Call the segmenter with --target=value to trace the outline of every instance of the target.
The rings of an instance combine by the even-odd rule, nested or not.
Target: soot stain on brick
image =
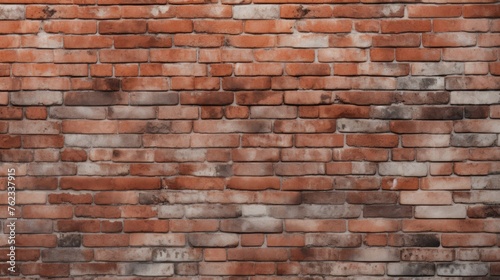
[[[168,204],[169,202],[168,198],[166,195],[156,192],[154,193],[140,193],[139,196],[139,203],[142,204],[148,205],[155,204]]]
[[[56,12],[56,10],[51,8],[48,6],[46,6],[42,11],[44,14],[44,18],[51,18]]]
[[[119,157],[121,155],[121,151],[117,150],[113,150],[112,155],[113,153],[113,157]]]
[[[146,125],[146,133],[168,133],[172,131],[172,123],[170,122],[148,122]]]
[[[121,82],[119,79],[109,78],[105,78],[107,79],[94,79],[92,85],[93,83],[93,88],[94,90],[103,91],[119,91]]]
[[[433,78],[424,78],[420,83],[420,87],[424,89],[426,89],[436,84],[437,82],[437,80]]]
[[[80,247],[81,245],[82,240],[82,236],[79,234],[61,234],[57,241],[58,245],[58,247]]]
[[[218,165],[215,167],[216,173],[216,175],[219,177],[228,177],[232,176],[232,169],[231,165]]]
[[[470,208],[468,209],[467,213],[468,217],[473,218],[486,218],[490,217],[492,218],[496,218],[500,217],[500,206],[486,205],[488,206],[481,206]]]
[[[440,241],[438,236],[433,234],[414,234],[410,235],[404,236],[404,244],[405,246],[414,247],[439,247],[440,245]]]
[[[307,15],[310,11],[311,10],[306,8],[302,5],[301,5],[297,8],[297,12],[300,17],[303,17]]]

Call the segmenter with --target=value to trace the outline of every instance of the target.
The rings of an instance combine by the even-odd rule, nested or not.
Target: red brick
[[[131,50],[101,50],[99,56],[101,62],[116,62],[120,63],[127,62],[147,62],[149,54],[148,50],[136,49]]]
[[[228,180],[227,187],[232,189],[247,190],[257,190],[276,189],[280,189],[280,182],[279,178],[273,177],[234,177]]]
[[[465,5],[463,8],[463,17],[468,18],[486,18],[490,17],[495,18],[500,12],[500,8],[496,5],[489,5],[486,4],[482,5]]]
[[[54,263],[55,264],[47,263],[23,263],[20,269],[24,275],[39,275],[43,277],[60,277],[69,276],[70,270],[70,264]]]
[[[68,49],[77,49],[86,48],[91,49],[108,48],[112,46],[113,42],[112,38],[102,36],[86,35],[81,36],[67,36],[63,37],[64,47]]]
[[[186,220],[174,219],[176,220],[170,220],[170,231],[173,232],[213,232],[217,231],[219,227],[217,220],[208,219],[198,220],[194,219]],[[207,238],[211,238],[208,235]]]
[[[394,135],[366,135],[359,134],[355,135],[346,135],[346,141],[347,145],[351,146],[370,147],[395,147],[399,144],[399,140],[398,136]]]
[[[430,20],[391,20],[389,21],[381,21],[381,29],[382,33],[397,33],[418,32],[429,32],[432,28]]]
[[[243,26],[242,21],[228,20],[219,20],[215,21],[211,20],[198,20],[194,22],[194,31],[198,33],[205,33],[228,34],[240,34],[243,30]]]
[[[303,17],[308,18],[330,18],[333,14],[333,8],[329,5],[290,5],[286,4],[280,6],[280,18],[295,18],[299,19]]]
[[[183,190],[183,189],[206,190],[222,190],[225,185],[225,180],[221,178],[197,177],[191,177],[186,176],[182,177],[177,177],[170,179],[165,179],[163,183],[164,187],[171,189]]]
[[[193,24],[191,20],[153,20],[148,22],[148,31],[151,33],[189,33],[193,31]]]
[[[28,205],[23,207],[23,217],[28,219],[39,218],[49,218],[56,219],[73,218],[73,208],[70,206],[36,206]]]
[[[297,30],[300,32],[304,32],[327,33],[341,33],[350,32],[352,27],[352,21],[348,20],[336,20],[338,19],[332,20],[326,19],[322,20],[315,19],[313,20],[306,20],[298,21],[297,26]]]
[[[201,47],[221,47],[224,43],[224,37],[216,35],[201,35],[181,34],[175,34],[174,37],[174,45],[178,46]]]
[[[276,37],[272,36],[262,35],[256,35],[252,36],[246,35],[242,35],[238,36],[232,36],[227,38],[227,45],[240,48],[253,48],[274,47],[276,44]]]
[[[333,16],[336,17],[361,18],[369,18],[392,17],[403,17],[404,13],[404,7],[400,5],[341,5],[333,7]]]
[[[460,17],[462,13],[461,6],[457,5],[448,5],[444,6],[436,5],[408,5],[408,16],[411,18],[439,18]]]
[[[57,21],[49,21],[44,24],[44,30],[49,33],[55,33],[78,34],[92,34],[96,33],[97,29],[97,25],[96,21],[88,20],[84,21],[78,20],[59,20]]]
[[[158,48],[165,47],[172,47],[172,41],[170,37],[164,36],[152,36],[136,35],[131,36],[114,36],[114,44],[115,48],[141,48],[160,47]]]
[[[60,185],[62,189],[89,190],[125,190],[156,189],[160,188],[160,178],[104,178],[82,177],[66,177],[61,179]]]

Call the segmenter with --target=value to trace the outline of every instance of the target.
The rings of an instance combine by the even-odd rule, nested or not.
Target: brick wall
[[[3,177],[8,168],[16,168],[16,274],[36,278],[119,279],[176,276],[168,279],[240,280],[285,279],[373,279],[421,276],[425,279],[444,277],[491,279],[500,278],[500,151],[499,147],[500,119],[500,5],[494,0],[168,0],[1,0],[0,11],[0,162]],[[7,177],[0,178],[2,234],[0,238],[0,274],[8,278]]]

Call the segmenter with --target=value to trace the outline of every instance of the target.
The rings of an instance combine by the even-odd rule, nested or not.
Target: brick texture
[[[17,200],[16,273],[7,271],[8,235],[7,221],[0,222],[0,279],[204,279],[208,280],[353,279],[499,279],[500,273],[500,6],[496,0],[139,0],[0,0],[0,216],[7,219],[7,168],[16,168]]]

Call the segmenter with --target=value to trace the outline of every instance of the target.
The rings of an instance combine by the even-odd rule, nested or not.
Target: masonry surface
[[[65,0],[0,0],[0,170],[0,228],[0,279],[29,278],[121,280],[144,279],[257,280],[412,279],[500,279],[500,34],[500,5],[494,0]],[[8,272],[7,169],[16,169],[16,274]]]

